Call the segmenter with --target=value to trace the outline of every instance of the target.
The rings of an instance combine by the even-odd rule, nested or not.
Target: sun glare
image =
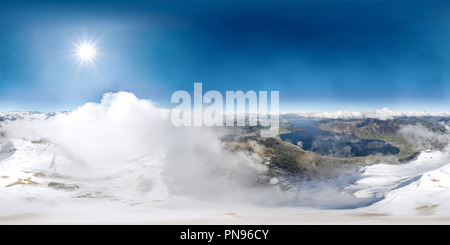
[[[90,39],[85,37],[81,39],[80,39],[78,43],[72,42],[75,48],[73,51],[72,56],[75,57],[78,63],[78,70],[80,70],[84,67],[89,69],[93,71],[98,75],[98,71],[95,63],[98,62],[97,58],[101,56],[98,50],[98,45],[100,41],[100,38],[94,39]]]
[[[87,44],[83,44],[78,47],[77,54],[82,61],[91,61],[95,56],[97,52],[96,51],[95,47],[92,45]]]

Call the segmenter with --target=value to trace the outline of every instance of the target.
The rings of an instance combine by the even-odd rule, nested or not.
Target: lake
[[[351,135],[326,131],[312,127],[317,122],[313,120],[295,120],[291,126],[291,128],[304,128],[304,130],[283,134],[280,134],[280,138],[284,141],[290,142],[300,147],[305,150],[314,152],[321,155],[335,157],[360,157],[379,154],[384,155],[396,155],[401,151],[397,148],[381,140],[376,140],[364,139]]]

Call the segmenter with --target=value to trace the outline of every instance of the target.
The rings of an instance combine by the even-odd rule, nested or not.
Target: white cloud
[[[392,119],[396,117],[409,117],[432,116],[441,116],[445,117],[450,116],[450,112],[438,112],[416,111],[393,111],[386,108],[370,111],[314,111],[287,111],[281,112],[282,115],[287,116],[295,116],[309,118],[319,118],[342,119],[362,119],[371,118],[383,120]]]
[[[80,166],[80,171],[74,171],[74,167],[70,168],[71,172],[66,174],[75,174],[87,176],[107,176],[128,169],[139,173],[147,179],[158,179],[159,185],[165,185],[168,191],[180,194],[208,197],[239,194],[236,190],[242,190],[254,184],[257,176],[268,169],[257,155],[229,150],[220,139],[222,132],[213,128],[203,127],[174,127],[170,121],[170,111],[157,108],[150,100],[138,99],[134,94],[125,92],[105,94],[100,103],[88,103],[69,113],[63,113],[50,117],[40,114],[33,115],[32,121],[28,114],[19,114],[18,120],[2,122],[0,130],[5,131],[8,139],[25,139],[31,141],[44,141],[62,148],[72,161],[72,166]],[[84,172],[86,165],[91,172]]]
[[[417,150],[430,149],[438,147],[442,147],[447,146],[450,142],[449,128],[446,126],[448,132],[436,132],[420,124],[415,125],[405,125],[400,128],[397,133],[405,137],[409,142],[415,146]]]

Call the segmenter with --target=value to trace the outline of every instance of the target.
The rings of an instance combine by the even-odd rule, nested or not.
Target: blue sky
[[[280,110],[371,110],[388,107],[392,110],[450,111],[450,3],[445,1],[327,0],[274,0],[244,1],[233,0],[151,1],[0,1],[0,110],[73,110],[87,102],[97,102],[105,92],[127,91],[135,93],[138,97],[153,100],[161,107],[175,107],[170,102],[171,94],[178,90],[193,91],[193,83],[203,82],[203,90],[217,90],[224,93],[228,90],[280,91]],[[98,40],[98,55],[95,59],[96,73],[86,64],[80,66],[74,56],[75,45],[83,39]]]

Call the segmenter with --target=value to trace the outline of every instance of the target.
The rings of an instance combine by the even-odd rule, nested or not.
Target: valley
[[[409,162],[413,160],[423,151],[440,150],[448,143],[444,141],[431,140],[427,147],[415,144],[414,139],[400,132],[403,127],[419,125],[430,133],[441,134],[446,134],[446,124],[449,119],[444,117],[406,117],[389,120],[371,119],[337,119],[295,118],[289,117],[280,124],[280,133],[275,137],[259,137],[258,133],[261,127],[242,127],[241,132],[233,139],[226,139],[235,143],[235,147],[257,153],[264,159],[272,174],[276,173],[293,174],[306,177],[320,177],[331,178],[340,173],[340,169],[345,169],[382,163],[396,164]],[[255,145],[261,146],[256,150]]]

